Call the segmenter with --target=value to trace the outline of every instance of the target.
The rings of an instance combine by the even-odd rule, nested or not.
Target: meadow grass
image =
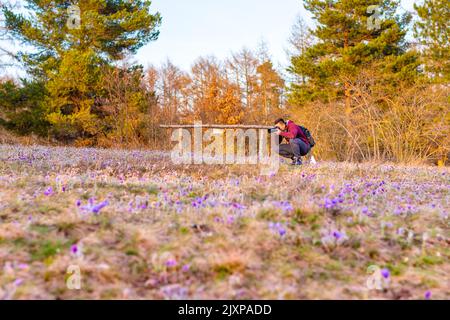
[[[426,292],[433,298],[450,299],[450,248],[449,215],[450,169],[435,167],[321,162],[296,168],[283,164],[276,176],[261,175],[258,166],[237,166],[173,165],[166,152],[10,146],[0,145],[0,299],[318,299],[424,299]],[[72,264],[80,267],[82,288],[72,291],[66,287],[67,270]],[[369,289],[366,284],[373,266],[383,271],[381,290]]]

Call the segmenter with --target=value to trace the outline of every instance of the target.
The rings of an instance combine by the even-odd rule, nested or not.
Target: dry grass
[[[9,146],[0,146],[0,294],[2,298],[25,299],[98,299],[176,299],[181,298],[260,299],[422,299],[428,290],[434,298],[450,299],[450,286],[448,281],[450,252],[449,211],[450,172],[448,168],[399,166],[384,164],[323,163],[295,168],[283,165],[277,177],[260,176],[257,167],[172,166],[166,153],[158,152]],[[388,269],[390,274],[384,290],[367,290],[367,269],[371,264]],[[79,265],[82,275],[82,290],[68,290],[65,282],[68,265]]]

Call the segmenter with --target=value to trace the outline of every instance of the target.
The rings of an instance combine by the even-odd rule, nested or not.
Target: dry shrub
[[[395,92],[390,92],[366,74],[362,74],[352,85],[353,98],[351,113],[345,113],[344,103],[340,101],[334,101],[327,103],[311,103],[294,110],[292,114],[294,119],[308,127],[312,132],[317,142],[314,153],[318,158],[343,161],[391,161],[399,163],[433,163],[442,165],[447,163],[450,150],[450,127],[449,88],[445,86],[428,85],[418,84],[411,86],[403,85],[396,88]]]
[[[0,144],[17,144],[19,139],[19,138],[14,135],[6,130],[0,127]]]
[[[0,144],[17,145],[23,145],[27,146],[36,145],[57,145],[54,140],[50,140],[43,138],[37,136],[33,134],[32,135],[24,136],[17,135],[5,129],[0,126]]]

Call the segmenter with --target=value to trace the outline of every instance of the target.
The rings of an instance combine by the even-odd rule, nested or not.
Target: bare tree
[[[187,109],[189,109],[189,102],[187,90],[191,81],[189,75],[176,66],[175,66],[169,59],[152,77],[156,76],[155,89],[161,109],[167,122],[173,123],[178,121],[180,114]]]
[[[301,15],[298,15],[296,21],[293,26],[291,30],[291,34],[288,40],[289,48],[285,51],[290,59],[297,56],[303,55],[306,51],[314,42],[314,38],[311,33],[309,28]],[[306,81],[305,76],[294,79],[298,83],[305,83]]]
[[[233,83],[240,89],[241,95],[241,100],[247,111],[251,113],[255,110],[257,79],[257,70],[259,63],[258,59],[252,51],[244,47],[240,52],[233,54],[226,64],[229,73]]]
[[[4,70],[5,68],[14,66],[15,62],[16,54],[13,47],[14,45],[12,37],[10,35],[6,26],[4,12],[5,9],[20,8],[20,2],[11,0],[0,0],[0,70]]]

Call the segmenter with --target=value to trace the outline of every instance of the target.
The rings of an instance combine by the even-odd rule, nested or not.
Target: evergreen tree
[[[45,111],[42,102],[45,97],[45,84],[41,82],[33,81],[22,79],[19,85],[12,80],[8,80],[0,83],[0,124],[20,134],[29,134],[34,133],[42,135],[46,135],[49,123],[45,120]]]
[[[351,112],[351,96],[350,83],[361,69],[376,66],[392,82],[393,78],[412,78],[417,68],[416,58],[413,53],[406,53],[406,44],[404,39],[406,32],[406,27],[411,18],[409,14],[396,15],[396,11],[399,5],[399,1],[391,0],[305,0],[305,8],[311,12],[317,24],[316,28],[311,31],[317,41],[302,54],[292,58],[289,71],[298,77],[305,79],[306,83],[296,83],[292,84],[290,96],[290,104],[299,105],[307,101],[316,100],[323,100],[327,101],[337,98],[345,97],[346,112]]]
[[[19,58],[33,77],[47,82],[48,99],[46,101],[48,119],[53,125],[57,135],[61,138],[72,139],[80,137],[91,137],[98,133],[99,127],[98,115],[93,108],[100,92],[101,70],[116,61],[122,59],[128,54],[132,54],[148,42],[157,39],[159,33],[157,29],[161,21],[159,14],[149,14],[151,2],[142,0],[133,1],[125,0],[80,0],[76,3],[66,0],[25,0],[28,13],[18,12],[6,8],[2,9],[6,19],[5,23],[10,34],[35,50],[19,53]]]
[[[414,29],[416,37],[420,39],[421,44],[425,46],[426,71],[430,73],[436,82],[448,82],[450,79],[450,48],[449,39],[450,27],[449,23],[450,17],[450,11],[449,2],[445,0],[426,0],[420,5],[414,4],[414,6],[420,19],[415,24]]]

